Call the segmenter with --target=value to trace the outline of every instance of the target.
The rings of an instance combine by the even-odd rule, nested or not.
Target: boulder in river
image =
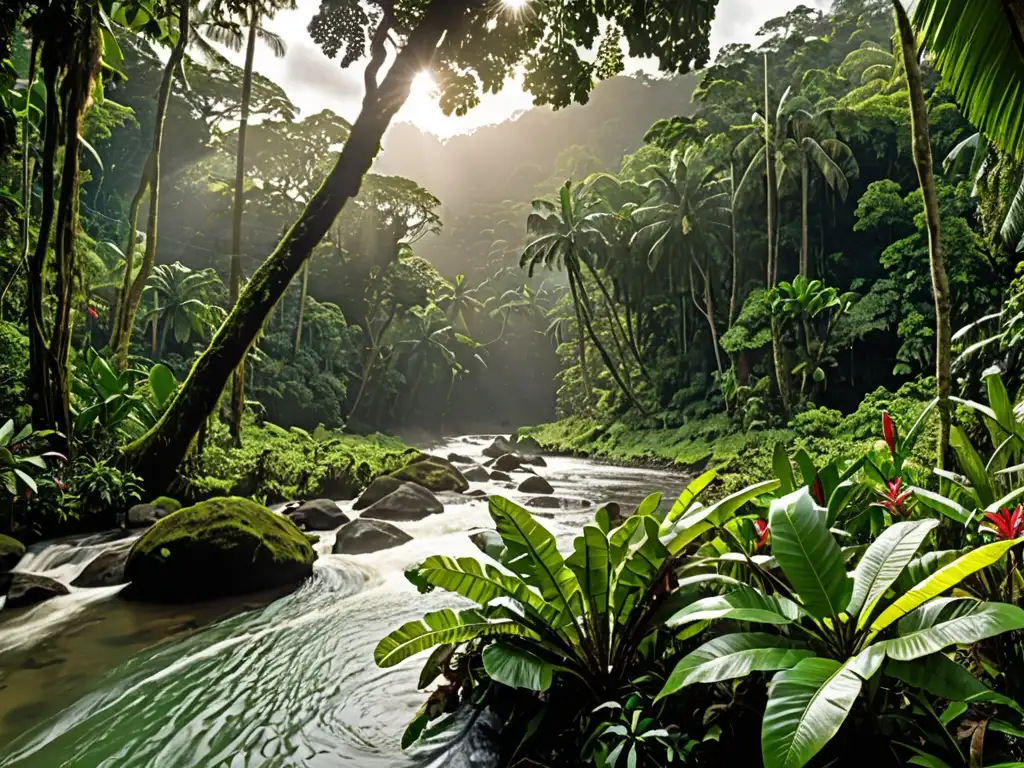
[[[527,456],[521,457],[522,464],[543,468],[548,466],[545,460],[542,456],[537,455],[535,456]]]
[[[448,461],[454,464],[458,464],[471,465],[476,463],[473,458],[455,453],[450,453],[447,457]]]
[[[493,461],[491,465],[492,469],[504,472],[509,472],[518,470],[523,464],[521,457],[511,454],[504,454]]]
[[[161,496],[146,504],[138,504],[133,506],[128,510],[124,525],[129,528],[140,528],[149,527],[164,517],[181,509],[181,503],[171,497]]]
[[[126,560],[135,541],[127,539],[102,552],[91,561],[85,568],[70,584],[75,587],[85,588],[108,587],[126,583],[125,570]]]
[[[489,479],[499,482],[511,482],[512,478],[507,473],[502,471],[495,470],[489,473]]]
[[[353,509],[358,510],[365,509],[399,488],[404,482],[390,476],[382,476],[375,479],[366,489],[353,504]]]
[[[131,583],[127,596],[155,602],[186,602],[296,585],[311,574],[316,555],[307,537],[286,517],[274,514],[260,504],[240,497],[218,497],[176,512],[158,521],[135,543],[128,556],[124,575]]]
[[[350,555],[370,553],[398,546],[412,540],[411,536],[395,526],[380,520],[359,518],[341,528],[332,550],[333,554],[343,554]]]
[[[490,445],[483,450],[483,455],[492,458],[497,458],[501,455],[515,453],[515,448],[510,440],[502,436],[497,436]]]
[[[24,572],[15,572],[11,574],[11,582],[7,592],[5,608],[16,608],[34,605],[54,597],[69,594],[70,590],[67,586],[53,578],[39,574]]]
[[[482,489],[473,489],[463,494],[468,497],[478,498],[488,496],[487,492]]]
[[[24,545],[15,539],[5,535],[0,534],[0,572],[8,571],[14,568],[26,552]]]
[[[167,514],[177,511],[182,508],[182,504],[177,500],[171,497],[165,496],[161,496],[154,499],[149,504],[162,510]]]
[[[533,437],[520,437],[514,434],[511,439],[511,443],[513,447],[513,451],[523,454],[536,455],[541,453],[541,447]]]
[[[469,483],[459,470],[450,462],[443,458],[427,454],[420,454],[407,465],[401,469],[391,473],[391,477],[406,482],[413,482],[433,492],[451,491],[464,492],[469,489]]]
[[[414,483],[405,483],[396,490],[375,503],[361,513],[361,518],[395,521],[413,521],[422,519],[430,515],[442,513],[444,509],[442,502],[428,490]]]
[[[551,494],[555,491],[548,481],[541,477],[535,475],[524,479],[517,489],[519,492],[533,494]]]
[[[463,475],[469,482],[486,482],[489,478],[489,473],[484,467],[478,466],[474,466],[463,471]]]
[[[342,511],[335,502],[328,499],[315,499],[304,503],[297,508],[286,513],[289,518],[297,525],[311,531],[324,531],[333,530],[346,523],[351,519]]]

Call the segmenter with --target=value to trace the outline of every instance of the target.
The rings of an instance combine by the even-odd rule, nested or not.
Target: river
[[[408,755],[399,750],[400,735],[426,695],[415,689],[422,658],[418,657],[390,670],[377,669],[371,655],[378,640],[398,625],[439,607],[460,605],[460,598],[436,593],[421,595],[404,579],[403,570],[432,554],[483,556],[469,540],[467,533],[492,526],[484,500],[444,493],[445,513],[399,525],[415,539],[398,548],[360,556],[331,555],[334,533],[322,535],[313,577],[297,590],[281,599],[251,597],[184,607],[142,605],[117,598],[120,587],[81,589],[22,611],[0,612],[0,766],[55,768],[59,766],[129,768],[267,767],[282,766],[389,768],[410,765],[483,766],[488,763],[486,747],[465,743],[447,753]],[[574,458],[552,457],[537,472],[551,483],[558,497],[635,505],[652,490],[677,495],[686,479],[673,472],[619,467]],[[126,543],[110,533],[36,545],[18,566],[69,582],[100,552]],[[536,511],[564,545],[594,511],[571,502],[564,509]],[[481,460],[488,436],[460,437],[425,448],[439,455],[454,452]],[[472,486],[524,503],[526,498],[499,482]]]

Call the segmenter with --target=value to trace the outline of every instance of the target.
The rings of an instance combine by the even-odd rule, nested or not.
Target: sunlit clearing
[[[431,72],[424,70],[417,74],[413,80],[411,88],[411,95],[415,97],[429,97],[437,86],[436,81]]]

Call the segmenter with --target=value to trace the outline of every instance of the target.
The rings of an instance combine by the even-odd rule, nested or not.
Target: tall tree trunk
[[[303,324],[305,308],[307,297],[310,260],[307,260],[303,268],[297,318],[297,327],[293,352],[293,357],[297,357],[300,351],[303,328]]]
[[[735,162],[730,161],[730,183],[731,187],[730,196],[731,231],[731,283],[728,322],[728,329],[732,328],[735,319],[737,307],[739,275],[736,215],[735,178]]]
[[[715,320],[713,294],[710,277],[710,265],[706,265],[703,269],[698,263],[697,268],[703,279],[703,289],[705,309],[704,313],[708,323],[717,369],[719,373],[723,373],[724,371],[719,344],[717,326]]]
[[[593,395],[586,355],[586,337],[580,299],[574,279],[569,275],[569,285],[577,322],[577,351],[584,391],[586,405],[588,409],[593,406]]]
[[[151,332],[151,347],[153,359],[157,360],[161,351],[158,345],[159,306],[159,294],[154,291],[153,293],[154,305],[153,320]]]
[[[188,43],[190,27],[190,0],[182,0],[179,4],[179,37],[163,69],[158,96],[152,147],[129,211],[129,227],[125,249],[125,272],[116,313],[114,338],[112,342],[118,370],[123,372],[127,367],[134,324],[143,293],[154,266],[158,241],[161,154],[166,118],[174,75],[181,62]],[[148,186],[150,194],[145,249],[138,274],[132,280],[138,211]]]
[[[634,343],[630,343],[630,338],[615,308],[615,302],[598,272],[587,260],[582,260],[598,287],[609,309],[611,323],[616,326],[631,354],[638,366],[643,377],[650,383],[650,377],[639,350]],[[626,357],[622,355],[623,365]],[[615,328],[612,332],[614,337]]]
[[[251,96],[254,56],[259,20],[258,6],[253,3],[249,25],[242,90],[240,123],[237,132],[236,170],[232,227],[229,298],[233,307],[239,300],[243,278],[241,258],[242,220],[244,205],[245,153],[246,138]],[[232,440],[237,446],[241,446],[241,432],[245,403],[245,356],[244,354],[235,369],[232,381],[230,433]]]
[[[808,160],[805,153],[801,151],[801,241],[800,274],[809,278],[808,213],[808,199],[809,173]]]
[[[902,53],[907,77],[913,133],[913,152],[918,177],[924,200],[924,210],[929,240],[929,252],[936,318],[936,375],[939,404],[940,428],[937,462],[940,469],[945,467],[949,444],[950,418],[951,301],[949,284],[942,256],[940,215],[934,175],[928,124],[928,114],[914,34],[907,13],[899,0],[893,0]]]

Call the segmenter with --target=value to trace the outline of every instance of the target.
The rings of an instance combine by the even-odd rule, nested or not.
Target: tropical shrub
[[[816,504],[806,487],[771,503],[768,522],[772,556],[786,581],[756,565],[761,586],[744,585],[727,594],[701,599],[682,609],[666,622],[674,630],[696,622],[728,620],[766,626],[766,631],[729,633],[713,638],[679,661],[658,697],[671,695],[689,686],[733,680],[758,672],[774,672],[762,727],[762,753],[766,768],[798,768],[808,763],[838,732],[866,685],[876,689],[880,675],[955,701],[1005,701],[941,653],[951,646],[974,643],[1024,626],[1024,609],[1004,603],[942,596],[970,575],[1002,559],[1020,540],[997,541],[967,552],[930,572],[915,556],[939,522],[933,519],[894,523],[865,550],[856,569],[848,573],[845,554],[827,525],[828,511]],[[911,583],[900,582],[908,568],[913,575]]]

